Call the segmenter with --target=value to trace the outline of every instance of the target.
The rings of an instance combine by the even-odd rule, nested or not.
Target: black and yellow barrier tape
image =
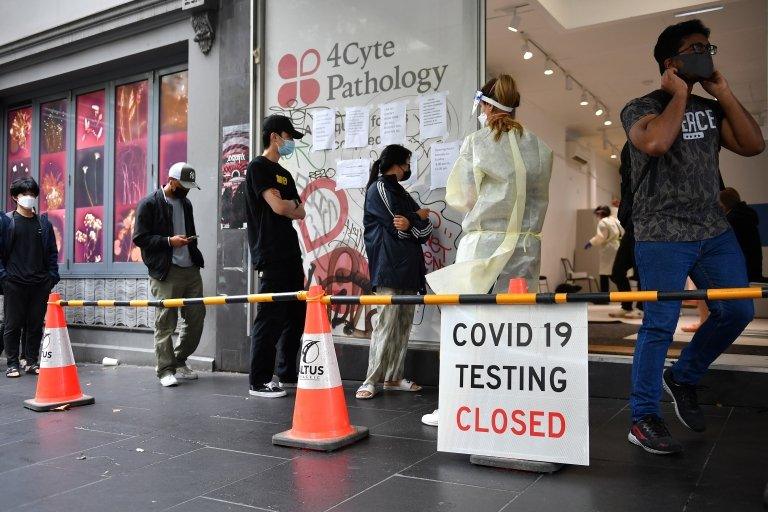
[[[768,287],[751,287],[701,290],[688,290],[671,292],[655,291],[620,292],[558,293],[488,294],[472,294],[386,295],[336,296],[308,297],[307,291],[229,296],[221,296],[156,300],[135,300],[127,301],[105,300],[90,301],[80,300],[63,300],[50,303],[66,307],[146,307],[175,308],[194,305],[216,306],[220,305],[271,302],[310,301],[318,300],[324,304],[383,305],[411,304],[420,305],[466,305],[477,304],[520,305],[592,302],[646,302],[692,300],[731,300],[768,298]]]

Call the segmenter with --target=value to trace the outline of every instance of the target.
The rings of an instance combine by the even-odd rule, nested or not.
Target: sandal
[[[373,398],[376,394],[376,389],[374,385],[370,384],[362,384],[358,389],[354,398],[364,400]]]
[[[392,390],[412,392],[416,392],[421,391],[423,387],[409,380],[405,379],[402,379],[395,384],[389,384],[385,383],[383,387],[386,390]]]
[[[16,367],[9,367],[6,371],[6,377],[9,378],[17,378],[21,376],[19,369]]]

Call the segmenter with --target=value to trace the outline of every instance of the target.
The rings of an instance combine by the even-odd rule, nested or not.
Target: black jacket
[[[185,216],[186,234],[174,233],[173,224],[173,212],[172,207],[165,198],[163,189],[158,190],[143,199],[138,205],[133,237],[133,242],[140,248],[143,261],[147,267],[150,276],[158,280],[165,280],[172,264],[173,250],[169,242],[169,237],[176,235],[196,236],[196,232],[191,202],[187,198],[182,199]],[[188,245],[191,259],[195,266],[204,267],[204,260],[195,239]]]
[[[425,264],[421,245],[427,242],[432,232],[432,223],[428,220],[423,220],[415,213],[420,207],[405,189],[399,184],[394,176],[380,176],[367,190],[364,208],[364,236],[366,252],[368,257],[372,288],[385,287],[406,290],[425,291]],[[393,221],[395,215],[406,217],[411,225],[409,232],[402,232],[395,229]]]
[[[756,211],[743,202],[739,203],[727,213],[727,219],[733,229],[740,246],[745,257],[748,279],[752,282],[759,282],[763,281],[762,270],[762,250],[760,237],[758,229],[759,220]]]
[[[46,214],[42,214],[38,216],[40,223],[40,227],[42,231],[43,249],[43,256],[48,273],[54,286],[60,281],[58,261],[58,251],[53,228]],[[0,217],[0,284],[7,278],[6,264],[13,244],[13,234],[14,222],[12,216],[3,213]]]

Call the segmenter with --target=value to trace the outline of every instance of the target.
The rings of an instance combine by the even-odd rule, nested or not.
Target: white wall
[[[88,16],[128,2],[133,0],[0,0],[2,11],[0,18],[0,46]]]
[[[553,150],[553,168],[549,191],[549,205],[542,232],[542,254],[541,275],[547,276],[550,287],[553,291],[556,285],[564,281],[564,275],[560,261],[563,256],[572,259],[576,240],[576,210],[588,207],[588,174],[585,168],[567,163],[566,148],[566,128],[564,122],[556,118],[534,104],[527,102],[520,107],[519,118],[522,123],[547,143]]]

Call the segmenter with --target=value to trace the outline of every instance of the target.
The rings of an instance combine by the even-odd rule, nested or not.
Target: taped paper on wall
[[[455,141],[446,143],[434,143],[431,147],[431,189],[433,190],[446,187],[447,181],[454,164],[458,158],[461,145],[461,141]]]
[[[335,148],[335,109],[316,109],[312,111],[312,152],[327,150],[331,150]]]
[[[447,108],[446,99],[447,91],[430,94],[420,95],[418,101],[419,105],[420,141],[424,141],[431,138],[441,138],[447,136],[448,132],[447,119]]]
[[[348,160],[338,160],[336,171],[336,190],[364,188],[366,186],[371,164],[371,159],[352,159]]]
[[[370,107],[347,107],[345,110],[345,119],[344,124],[345,134],[344,149],[361,148],[367,146],[369,142]]]
[[[406,112],[407,102],[403,101],[393,102],[380,105],[380,110],[381,122],[380,129],[381,145],[386,146],[386,145],[395,144],[405,145],[406,141]]]

